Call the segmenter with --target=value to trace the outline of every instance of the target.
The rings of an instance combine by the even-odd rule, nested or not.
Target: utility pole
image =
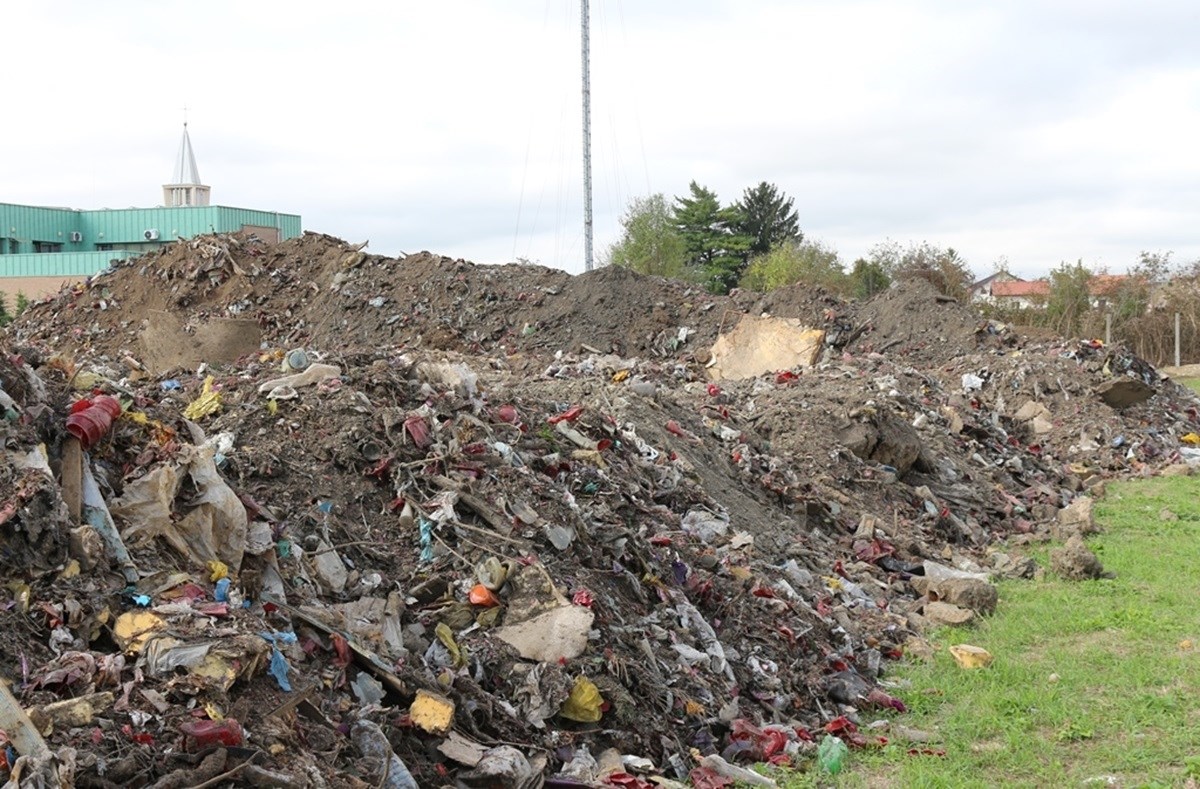
[[[593,267],[593,231],[591,153],[590,104],[590,64],[589,23],[589,0],[581,0],[582,75],[583,145],[584,185],[584,201],[585,271],[591,271]]]

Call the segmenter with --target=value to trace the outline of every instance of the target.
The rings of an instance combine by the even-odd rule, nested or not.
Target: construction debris
[[[9,775],[20,784],[60,779],[84,786],[249,783],[272,786],[714,785],[751,779],[748,764],[809,765],[825,735],[858,749],[872,742],[860,729],[873,709],[904,709],[879,684],[896,658],[929,651],[920,627],[984,617],[998,605],[990,577],[1031,577],[1035,564],[1018,553],[1020,543],[1086,529],[1088,497],[1111,478],[1190,467],[1200,416],[1196,399],[1124,349],[1089,341],[1030,339],[941,298],[924,282],[904,282],[863,305],[804,288],[716,297],[691,286],[607,268],[576,277],[534,266],[484,267],[423,253],[395,261],[317,234],[274,245],[224,235],[179,243],[123,264],[30,308],[0,338],[0,534],[6,553],[0,670],[12,687],[0,724],[19,757]],[[735,328],[805,338],[748,371],[730,364],[754,356]],[[152,324],[174,337],[233,335],[229,345],[153,349]],[[73,436],[67,418],[98,405],[109,417]],[[1100,393],[1129,392],[1132,380],[1153,396],[1113,408]]]

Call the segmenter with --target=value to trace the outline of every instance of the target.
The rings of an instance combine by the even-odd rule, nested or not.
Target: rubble
[[[893,660],[927,650],[916,625],[986,616],[998,603],[988,576],[1030,577],[1033,561],[1014,553],[1020,540],[1050,537],[1107,479],[1187,466],[1200,419],[1195,398],[1123,349],[1090,342],[1029,340],[912,281],[859,305],[805,287],[717,298],[690,286],[608,268],[576,277],[533,266],[484,267],[423,253],[394,261],[320,234],[275,244],[215,235],[173,245],[121,265],[32,307],[0,337],[1,528],[7,560],[0,669],[15,694],[2,727],[29,770],[70,772],[78,785],[180,785],[184,775],[265,785],[536,786],[553,780],[636,786],[745,780],[751,763],[805,765],[827,734],[855,749],[872,742],[858,727],[874,709],[904,707],[879,686]],[[813,330],[811,354],[737,378],[711,376],[743,316]],[[66,424],[73,406],[103,395],[122,407],[106,428],[73,436]],[[1152,388],[1152,398],[1114,410],[1096,392],[1117,378]],[[173,316],[160,353],[151,353],[160,312]],[[230,331],[237,342],[175,342]]]
[[[1086,547],[1080,534],[1076,533],[1071,535],[1063,547],[1052,550],[1050,555],[1051,569],[1056,573],[1068,580],[1087,580],[1108,577],[1096,555]]]

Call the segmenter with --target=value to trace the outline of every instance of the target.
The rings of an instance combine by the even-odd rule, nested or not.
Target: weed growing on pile
[[[834,778],[813,773],[795,776],[786,786],[911,787],[1079,786],[1093,778],[1091,785],[1131,787],[1181,786],[1200,775],[1200,627],[1196,580],[1200,559],[1200,478],[1162,478],[1111,485],[1108,497],[1097,504],[1097,519],[1106,531],[1087,540],[1115,579],[1068,583],[1048,573],[1043,580],[1001,582],[999,611],[974,628],[945,629],[932,634],[937,653],[932,663],[904,663],[887,678],[904,686],[894,691],[910,706],[910,713],[890,717],[893,724],[934,734],[934,742],[915,746],[945,750],[945,757],[906,754],[912,746],[890,731],[891,743],[880,750],[852,752],[848,771]],[[947,651],[949,644],[972,643],[993,653],[992,666],[972,671],[960,669]],[[1035,557],[1047,567],[1048,548]]]

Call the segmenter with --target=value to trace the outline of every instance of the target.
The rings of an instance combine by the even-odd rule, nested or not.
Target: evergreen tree
[[[715,193],[693,181],[689,185],[689,197],[676,197],[673,215],[675,227],[683,241],[688,268],[696,276],[702,279],[710,290],[717,293],[725,293],[735,286],[747,263],[751,243],[751,239],[738,231],[741,219],[740,213],[735,206],[722,207]]]
[[[773,247],[786,242],[798,243],[803,240],[803,235],[798,226],[798,216],[794,208],[794,200],[779,191],[775,185],[764,181],[755,187],[746,189],[741,200],[735,205],[740,215],[738,230],[751,239],[750,252],[751,257],[765,254]]]

